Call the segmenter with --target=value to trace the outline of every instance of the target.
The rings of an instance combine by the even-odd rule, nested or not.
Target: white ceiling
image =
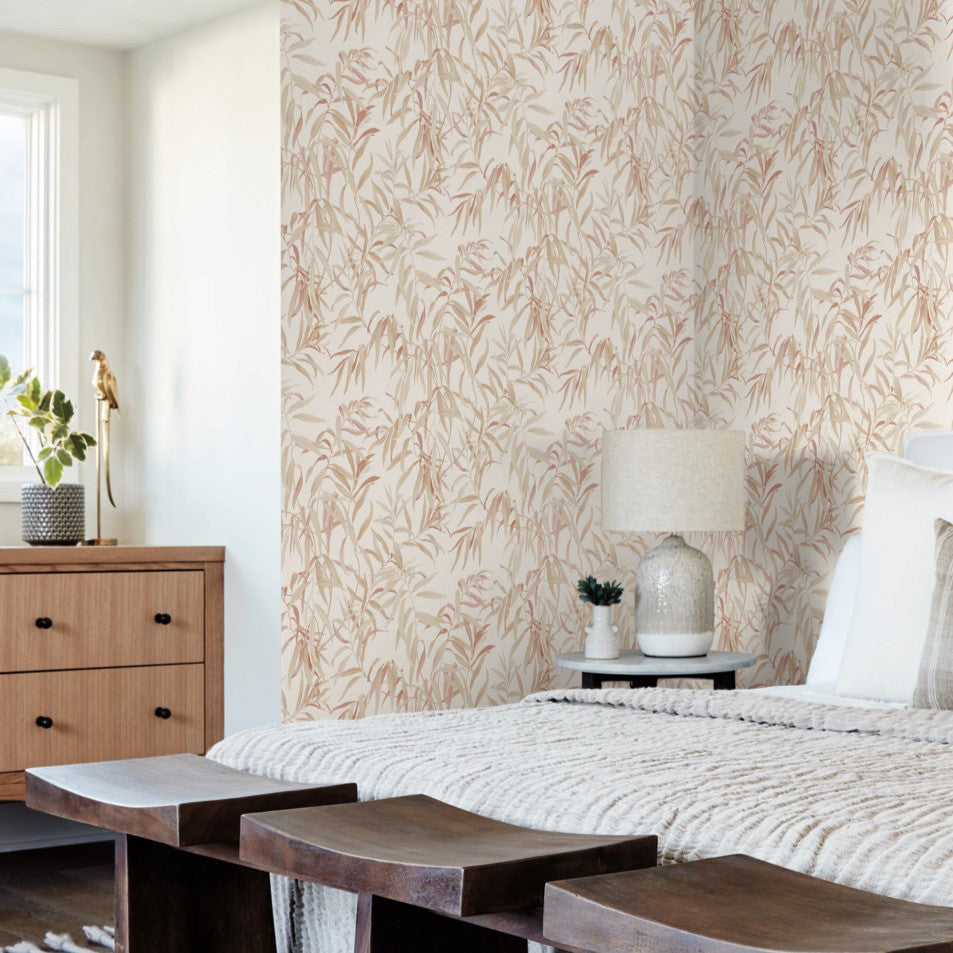
[[[255,0],[0,0],[0,29],[43,36],[80,43],[124,49],[134,48],[253,4]]]

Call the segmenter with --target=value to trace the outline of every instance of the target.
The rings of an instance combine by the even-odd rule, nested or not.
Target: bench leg
[[[276,953],[269,874],[220,860],[191,853],[132,836],[116,835],[116,953],[190,953],[197,950],[227,950],[232,953]]]
[[[525,940],[476,925],[440,915],[428,910],[367,894],[359,894],[358,901],[355,953],[455,953],[526,953],[527,945]]]

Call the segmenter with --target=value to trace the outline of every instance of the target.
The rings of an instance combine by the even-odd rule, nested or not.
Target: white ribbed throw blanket
[[[209,753],[217,761],[259,774],[299,782],[357,782],[361,800],[423,792],[471,811],[516,824],[559,831],[616,834],[656,833],[663,863],[739,852],[861,889],[922,902],[953,907],[953,712],[913,710],[877,711],[826,706],[747,693],[659,689],[572,690],[537,694],[517,704],[495,708],[381,716],[353,722],[331,721],[300,723],[248,731],[227,738]],[[353,948],[354,897],[335,891],[276,880],[275,894],[278,927],[285,949],[310,953],[349,953]]]

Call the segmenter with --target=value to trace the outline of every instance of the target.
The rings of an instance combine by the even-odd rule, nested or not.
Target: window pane
[[[4,294],[0,290],[0,353],[7,356],[15,373],[20,373],[24,368],[24,296],[16,294]]]
[[[24,453],[22,441],[16,431],[12,422],[8,417],[4,416],[0,421],[0,466],[12,466],[19,467],[30,461],[24,461]]]
[[[24,299],[23,295],[0,294],[0,354],[6,355],[10,360],[14,373],[18,373],[22,370],[23,357]],[[1,414],[7,407],[0,405],[0,466],[22,466],[24,455],[22,445],[11,421]]]
[[[24,280],[24,243],[26,136],[26,119],[20,115],[0,113],[0,291],[22,290]]]

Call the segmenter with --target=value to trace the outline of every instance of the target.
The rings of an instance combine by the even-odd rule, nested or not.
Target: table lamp
[[[710,561],[704,553],[686,543],[678,533],[688,531],[739,531],[744,529],[744,433],[737,431],[647,429],[606,431],[603,436],[601,465],[602,529],[608,531],[669,531],[670,535],[641,559],[635,576],[635,629],[639,647],[646,656],[687,657],[707,654],[714,638],[714,579]]]

